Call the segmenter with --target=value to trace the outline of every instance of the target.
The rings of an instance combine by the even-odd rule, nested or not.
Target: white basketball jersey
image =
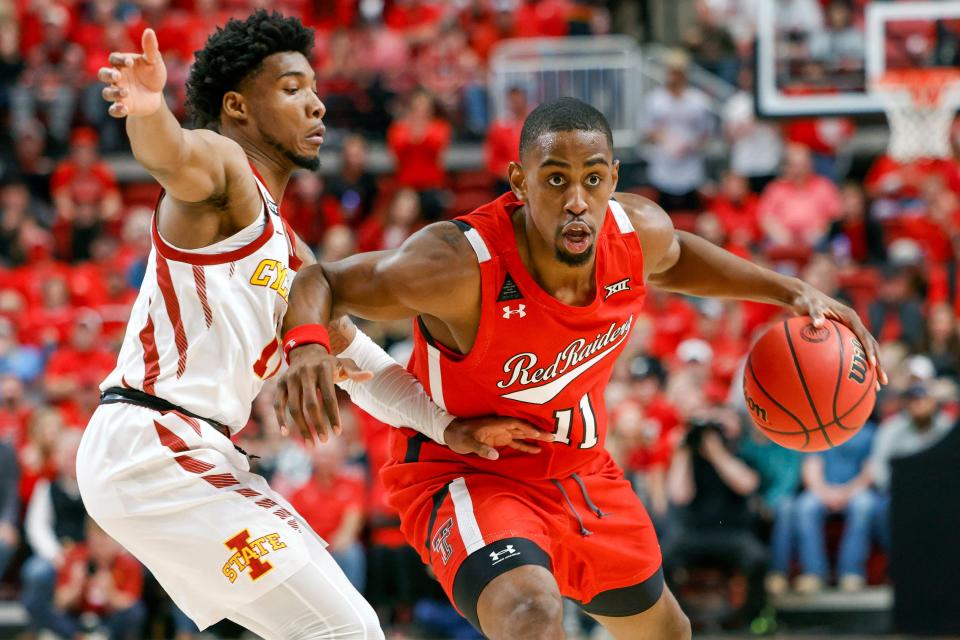
[[[293,233],[279,215],[278,208],[260,178],[256,180],[264,203],[258,221],[234,237],[260,232],[240,247],[229,247],[231,238],[199,251],[183,251],[172,246],[159,235],[156,212],[152,222],[152,247],[145,277],[131,313],[116,369],[103,382],[100,388],[121,387],[137,389],[180,406],[200,416],[221,422],[234,433],[246,425],[253,401],[265,381],[279,371],[283,352],[277,335],[287,306],[287,297],[299,260],[295,257]]]

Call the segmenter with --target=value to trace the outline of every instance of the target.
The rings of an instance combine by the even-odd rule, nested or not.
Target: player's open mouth
[[[325,127],[321,126],[312,130],[305,138],[307,142],[313,144],[318,145],[322,145],[324,140],[323,135],[325,132]]]
[[[565,249],[570,253],[577,254],[587,251],[591,246],[592,234],[589,228],[584,222],[574,221],[565,225],[561,234],[561,238]]]

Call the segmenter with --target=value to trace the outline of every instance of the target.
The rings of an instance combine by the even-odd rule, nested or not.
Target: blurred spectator
[[[32,197],[48,202],[51,200],[49,189],[50,175],[53,170],[53,162],[46,150],[46,131],[41,123],[34,119],[23,123],[13,130],[13,164],[4,177],[5,180],[16,180],[26,184]]]
[[[730,144],[730,161],[731,173],[746,177],[749,181],[751,192],[760,193],[778,172],[783,151],[782,135],[777,124],[757,120],[754,102],[754,77],[752,69],[745,67],[739,73],[739,91],[725,103],[722,116],[724,132]]]
[[[629,364],[630,382],[628,395],[612,410],[612,430],[624,448],[622,464],[659,530],[667,514],[666,472],[679,436],[680,418],[676,409],[665,398],[661,390],[667,373],[658,359],[638,355]]]
[[[932,306],[929,310],[927,315],[922,348],[922,352],[928,355],[934,365],[937,377],[949,377],[960,383],[960,327],[953,309],[948,304],[942,303]]]
[[[441,21],[444,16],[444,4],[431,0],[395,0],[384,13],[384,22],[390,28],[399,32],[412,44],[422,44],[437,36]]]
[[[357,249],[355,235],[351,228],[341,225],[330,228],[325,235],[317,258],[325,262],[340,260],[346,258],[355,253]]]
[[[683,33],[682,41],[685,49],[691,53],[696,64],[721,78],[732,85],[736,85],[740,65],[735,42],[725,23],[715,21],[712,12],[698,10],[696,20]],[[698,3],[696,8],[701,9],[704,4]]]
[[[355,230],[371,214],[379,196],[379,188],[376,177],[367,166],[367,151],[365,139],[358,135],[350,135],[344,140],[341,155],[341,164],[338,171],[328,178],[328,190],[338,201],[341,214],[345,223]]]
[[[849,181],[844,184],[840,193],[841,210],[839,218],[833,221],[824,239],[824,243],[839,262],[854,262],[860,264],[878,264],[886,259],[883,228],[868,209],[863,188],[858,182]]]
[[[24,453],[23,448],[29,438],[28,427],[35,408],[33,403],[26,397],[23,380],[12,374],[0,374],[0,439],[6,440],[12,443],[19,452]],[[29,496],[29,492],[21,492],[21,496]],[[23,485],[22,477],[19,484]]]
[[[755,7],[754,0],[697,0],[696,9],[701,18],[714,24],[723,25],[728,29],[736,44],[739,54],[746,60],[753,51],[753,40],[756,29]]]
[[[54,595],[54,611],[50,618],[49,628],[63,638],[72,638],[83,632],[102,631],[111,640],[135,640],[142,637],[142,626],[147,612],[141,599],[143,587],[143,567],[91,519],[86,518],[85,539],[69,549],[59,570]]]
[[[290,496],[290,503],[303,517],[315,532],[329,544],[328,550],[354,586],[360,591],[364,590],[366,575],[366,558],[359,537],[364,521],[363,509],[365,488],[362,476],[345,466],[343,446],[340,439],[333,439],[320,446],[314,447],[311,453],[313,468],[311,479]]]
[[[453,23],[444,28],[437,37],[425,45],[417,58],[417,76],[423,87],[434,97],[444,113],[448,114],[457,126],[479,137],[487,128],[487,88],[482,84],[481,63],[475,52],[468,46],[467,35],[457,24]]]
[[[854,24],[854,9],[852,0],[831,0],[826,7],[826,21],[825,28],[812,34],[810,45],[811,57],[827,65],[829,69],[835,72],[854,71],[862,70],[865,63],[865,39],[863,31]]]
[[[284,197],[283,206],[284,218],[307,245],[313,247],[319,245],[325,230],[344,222],[343,212],[337,199],[327,188],[327,178],[315,171],[298,171],[293,177]]]
[[[397,186],[415,189],[420,194],[423,213],[428,220],[437,220],[444,209],[445,191],[447,185],[447,179],[442,163],[442,155],[450,143],[451,129],[449,124],[435,116],[433,98],[426,91],[418,90],[410,98],[403,117],[391,124],[387,134],[387,143],[395,161]]]
[[[881,342],[900,341],[912,350],[920,347],[924,325],[921,301],[915,289],[910,270],[903,267],[889,264],[884,266],[879,289],[876,298],[869,306],[867,314],[867,325],[873,335]]]
[[[9,562],[19,545],[19,532],[20,506],[18,489],[19,483],[19,472],[13,443],[4,437],[0,442],[0,579],[2,579],[8,566]]]
[[[744,573],[747,581],[747,594],[741,608],[732,615],[744,621],[752,620],[763,605],[767,552],[752,531],[752,521],[747,500],[759,487],[759,475],[734,452],[739,430],[738,418],[730,412],[719,414],[692,421],[689,425],[687,435],[674,454],[667,479],[669,495],[673,504],[680,508],[677,521],[662,545],[664,562],[668,576],[675,576],[677,571],[706,564]]]
[[[760,431],[745,414],[741,413],[741,422],[747,426],[739,444],[739,456],[759,475],[759,485],[754,502],[754,509],[763,520],[770,525],[770,564],[765,584],[767,592],[773,595],[783,593],[787,587],[787,579],[796,542],[795,497],[800,485],[801,453],[776,445]]]
[[[6,112],[10,108],[11,90],[15,85],[25,66],[19,52],[19,30],[17,20],[0,19],[0,113]]]
[[[30,260],[33,247],[47,240],[47,233],[38,223],[49,223],[49,209],[43,203],[32,197],[26,185],[20,182],[11,182],[0,188],[0,261],[9,266],[20,266]]]
[[[786,152],[786,160],[783,176],[770,183],[763,192],[759,207],[760,223],[769,242],[775,246],[788,247],[811,247],[824,235],[831,221],[841,213],[841,203],[839,193],[835,185],[827,179],[813,173],[812,161],[809,149],[800,145],[788,145]]]
[[[0,318],[0,375],[12,375],[29,385],[36,380],[43,371],[44,361],[42,354],[36,347],[19,344],[15,325],[6,318]]]
[[[646,139],[651,143],[648,152],[648,178],[651,185],[659,191],[659,204],[668,211],[684,210],[695,211],[700,209],[699,189],[706,179],[704,149],[713,126],[706,95],[688,85],[686,75],[688,56],[681,51],[673,51],[666,57],[667,79],[664,87],[654,89],[649,96],[646,111]]]
[[[725,235],[731,243],[740,246],[750,246],[760,241],[761,235],[758,213],[759,209],[759,197],[750,191],[747,180],[744,176],[734,171],[728,171],[723,176],[718,194],[709,201],[708,208],[718,219]]]
[[[66,6],[50,2],[39,9],[42,27],[40,41],[28,48],[26,56],[26,65],[11,95],[11,119],[14,130],[20,129],[42,113],[52,142],[59,150],[66,147],[77,102],[78,83],[84,80],[83,49],[68,39],[71,16]]]
[[[358,250],[362,252],[397,248],[410,236],[423,226],[423,221],[421,215],[421,201],[418,197],[417,192],[411,189],[405,188],[396,192],[386,212],[384,221],[371,217],[360,229],[358,235]]]
[[[100,343],[100,320],[95,314],[88,312],[78,317],[72,328],[69,343],[60,347],[51,354],[45,371],[44,386],[47,398],[61,410],[69,427],[83,429],[90,416],[82,409],[99,401],[98,385],[116,365],[116,355],[103,348]]]
[[[71,137],[70,157],[58,164],[51,178],[51,192],[56,209],[57,223],[65,236],[61,243],[61,250],[75,262],[90,258],[90,246],[101,230],[102,223],[116,219],[122,205],[115,175],[109,165],[100,159],[97,152],[98,136],[94,130],[83,127],[75,130]]]
[[[796,519],[801,573],[796,582],[797,590],[806,593],[818,591],[830,579],[826,546],[825,521],[828,514],[841,513],[844,517],[844,527],[837,563],[838,584],[843,591],[859,590],[865,585],[865,568],[877,505],[877,497],[871,488],[871,473],[867,463],[876,430],[873,423],[868,422],[857,434],[842,446],[829,449],[821,453],[809,455],[804,459],[802,472],[805,490],[796,501]]]
[[[494,120],[487,133],[484,152],[485,156],[485,164],[488,172],[496,178],[496,193],[500,194],[510,190],[510,186],[507,176],[507,169],[511,161],[519,163],[519,154],[520,136],[524,120],[529,112],[529,107],[526,92],[521,86],[515,86],[510,88],[507,94],[507,111],[504,117]]]
[[[69,430],[62,433],[56,443],[57,477],[51,481],[42,480],[37,483],[29,502],[25,518],[25,535],[33,554],[23,565],[21,577],[23,586],[21,597],[29,617],[29,628],[35,633],[50,627],[52,621],[54,589],[57,571],[61,569],[74,546],[84,540],[84,529],[87,516],[80,496],[76,478],[76,456],[81,436],[79,432]]]
[[[780,0],[776,6],[776,26],[779,31],[806,37],[813,33],[821,31],[823,27],[823,15],[820,3],[816,0]]]
[[[937,398],[932,395],[929,382],[915,382],[902,393],[902,410],[881,423],[868,462],[872,481],[879,494],[879,499],[876,520],[880,539],[886,548],[890,548],[890,527],[889,523],[891,462],[894,458],[905,457],[925,450],[935,445],[955,427],[955,417],[946,412]]]
[[[838,183],[837,166],[837,156],[840,149],[853,135],[855,128],[853,121],[846,118],[821,117],[823,118],[799,118],[788,121],[784,127],[784,134],[788,144],[802,145],[810,150],[813,173]]]
[[[53,275],[47,280],[41,283],[40,303],[30,310],[21,329],[21,337],[25,343],[39,346],[45,349],[53,348],[67,340],[76,315],[76,309],[71,305],[70,294],[66,279],[58,275]]]

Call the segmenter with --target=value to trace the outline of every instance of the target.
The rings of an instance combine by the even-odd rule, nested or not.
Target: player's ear
[[[245,123],[248,118],[248,107],[244,98],[241,94],[235,91],[229,91],[224,94],[222,102],[222,110],[226,116],[241,123]]]
[[[618,185],[620,161],[618,160],[614,160],[612,165],[611,172],[611,176],[613,184],[613,191],[616,191],[617,183]]]
[[[508,180],[513,192],[519,200],[525,202],[527,198],[526,191],[526,178],[522,167],[519,163],[511,161],[508,167]]]

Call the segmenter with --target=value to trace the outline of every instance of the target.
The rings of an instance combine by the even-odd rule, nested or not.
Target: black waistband
[[[129,403],[159,412],[175,411],[193,418],[205,421],[219,431],[228,438],[230,438],[230,431],[228,427],[217,421],[201,416],[161,398],[151,395],[139,390],[119,387],[110,387],[102,392],[100,398],[100,404]]]

